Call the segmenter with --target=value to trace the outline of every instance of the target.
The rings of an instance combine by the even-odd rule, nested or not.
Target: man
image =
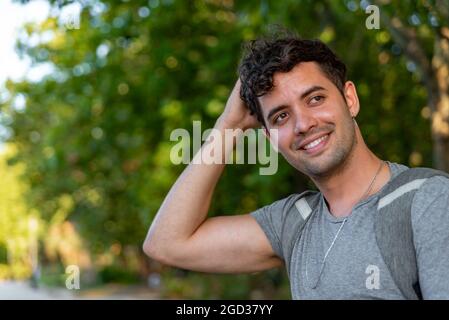
[[[401,173],[408,171],[404,165],[382,161],[366,145],[355,120],[360,108],[355,85],[346,79],[346,67],[329,48],[319,41],[302,40],[292,36],[277,39],[252,41],[239,69],[239,78],[215,127],[224,136],[224,129],[243,129],[254,128],[262,124],[266,130],[277,129],[278,150],[292,166],[312,179],[321,192],[312,195],[316,200],[313,207],[304,214],[301,210],[309,208],[306,196],[294,194],[249,214],[206,218],[215,186],[224,168],[224,164],[190,164],[175,183],[162,205],[148,233],[143,249],[149,256],[166,264],[196,271],[234,273],[260,271],[280,266],[284,263],[288,270],[293,299],[402,299],[420,297],[428,299],[449,299],[449,179],[442,173],[426,179],[417,179],[383,198],[383,193]],[[400,232],[384,232],[377,228],[377,211],[410,191],[414,192],[409,201],[411,226],[410,237],[412,244],[398,244],[394,237],[405,232],[400,224],[386,225]],[[401,270],[393,272],[391,268],[403,268],[395,257],[411,249],[417,266],[409,272],[406,265],[403,271],[410,278],[402,278]],[[382,246],[383,240],[391,238],[399,251],[389,253],[389,246]],[[203,145],[197,157],[217,146],[214,140]],[[407,287],[418,285],[419,293],[403,291],[404,280]],[[290,229],[302,216],[304,222],[299,229]],[[233,147],[225,145],[223,156]],[[408,211],[400,206],[397,212]]]

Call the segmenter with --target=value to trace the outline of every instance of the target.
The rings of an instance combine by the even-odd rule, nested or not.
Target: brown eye
[[[278,116],[276,116],[273,122],[276,124],[280,123],[283,120],[287,117],[287,113],[285,112],[280,113]]]
[[[322,96],[315,96],[311,98],[309,103],[313,104],[317,104],[322,102],[323,100],[324,102],[324,97]]]

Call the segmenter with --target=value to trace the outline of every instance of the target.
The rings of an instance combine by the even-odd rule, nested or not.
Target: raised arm
[[[234,273],[259,271],[276,267],[282,264],[281,260],[276,256],[267,238],[255,219],[248,214],[207,218],[210,205],[214,190],[225,166],[224,161],[225,154],[232,152],[233,146],[224,144],[222,155],[222,164],[195,164],[195,158],[200,157],[201,153],[210,154],[211,148],[219,148],[218,140],[206,142],[177,180],[167,195],[150,228],[143,246],[145,253],[149,256],[166,264],[197,271]],[[258,123],[255,117],[250,115],[239,95],[241,81],[237,81],[226,105],[224,112],[217,121],[214,128],[220,132],[224,140],[225,129],[245,129],[257,127]]]

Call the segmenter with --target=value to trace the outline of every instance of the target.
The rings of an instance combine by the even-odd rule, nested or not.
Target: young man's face
[[[274,87],[271,91],[259,99],[265,121],[268,129],[278,129],[278,149],[288,162],[298,170],[311,177],[324,177],[335,172],[348,157],[356,144],[355,124],[351,117],[358,113],[359,107],[357,95],[354,86],[351,82],[347,82],[344,89],[346,101],[336,86],[325,75],[315,62],[305,62],[299,64],[288,73],[275,73],[274,78]]]

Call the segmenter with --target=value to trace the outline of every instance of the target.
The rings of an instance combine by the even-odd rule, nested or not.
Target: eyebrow
[[[300,96],[301,101],[303,99],[315,91],[326,90],[325,88],[317,85],[316,85],[306,89]],[[276,113],[280,110],[285,108],[287,106],[285,105],[281,105],[276,107],[271,110],[270,111],[267,116],[267,120],[268,120]]]

